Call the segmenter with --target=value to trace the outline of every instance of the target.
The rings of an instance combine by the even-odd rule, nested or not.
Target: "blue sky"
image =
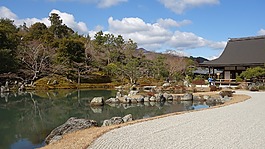
[[[20,25],[24,22],[29,26],[36,22],[42,22],[49,26],[48,16],[53,12],[59,14],[64,23],[76,31],[80,34],[89,35],[93,37],[95,33],[101,30],[105,33],[111,33],[115,35],[121,35],[126,39],[131,39],[138,43],[138,47],[141,47],[151,51],[162,52],[169,50],[175,51],[180,54],[187,56],[200,56],[211,59],[218,57],[222,52],[229,38],[235,38],[251,36],[265,35],[265,0],[0,0],[0,17],[14,20],[16,25]]]

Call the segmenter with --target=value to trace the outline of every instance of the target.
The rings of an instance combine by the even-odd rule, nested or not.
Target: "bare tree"
[[[26,45],[20,46],[19,52],[18,55],[19,59],[21,60],[24,65],[23,68],[30,70],[32,75],[31,84],[33,84],[33,81],[37,79],[40,73],[47,69],[49,67],[50,63],[50,54],[46,47],[42,44],[37,41],[33,41],[31,42],[30,42]]]
[[[182,57],[178,57],[170,55],[167,55],[166,62],[168,68],[169,74],[169,76],[172,76],[170,77],[175,76],[173,75],[177,72],[183,74],[185,70],[188,65],[186,58]]]

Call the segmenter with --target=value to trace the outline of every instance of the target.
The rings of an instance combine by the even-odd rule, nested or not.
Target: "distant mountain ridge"
[[[201,57],[195,57],[191,56],[189,57],[187,56],[183,53],[173,50],[166,50],[165,52],[159,53],[151,51],[149,51],[143,48],[139,48],[136,50],[141,51],[145,54],[153,54],[151,53],[156,54],[163,54],[168,55],[166,54],[180,57],[186,57],[191,59],[197,62],[198,63],[203,63],[205,61],[209,61],[208,59]]]

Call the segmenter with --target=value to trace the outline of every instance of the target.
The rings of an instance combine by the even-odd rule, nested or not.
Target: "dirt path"
[[[241,103],[229,105],[224,107],[185,113],[185,114],[169,116],[122,127],[108,132],[97,139],[88,149],[115,149],[122,148],[120,149],[151,148],[173,148],[171,149],[180,148],[265,148],[265,92],[257,92],[237,91],[237,93],[251,96],[251,99]]]

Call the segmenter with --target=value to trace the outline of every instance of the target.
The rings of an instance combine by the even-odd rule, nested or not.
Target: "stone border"
[[[250,96],[239,94],[233,94],[233,99],[221,105],[215,106],[205,109],[203,109],[188,111],[179,112],[171,113],[159,116],[149,118],[136,120],[129,122],[117,125],[108,126],[104,127],[94,127],[87,129],[79,131],[64,135],[62,140],[60,140],[54,143],[52,143],[46,146],[42,147],[42,149],[46,149],[61,148],[65,149],[80,148],[86,148],[92,144],[97,138],[110,131],[124,126],[130,125],[147,121],[161,118],[176,115],[205,110],[222,107],[225,106],[245,101],[246,100],[250,99]],[[204,92],[202,93],[194,93],[200,95],[215,95],[219,93],[215,92]]]

